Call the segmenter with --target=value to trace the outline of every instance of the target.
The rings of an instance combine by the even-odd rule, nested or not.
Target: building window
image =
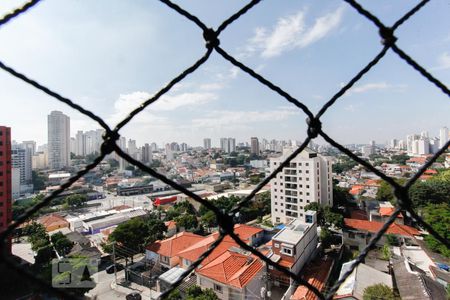
[[[279,243],[274,243],[274,247],[277,248],[279,248]]]
[[[353,232],[349,232],[348,234],[349,238],[354,239],[355,239],[355,234]]]
[[[214,285],[214,291],[218,292],[219,293],[223,293],[223,291],[222,286],[215,284]]]
[[[278,209],[275,208],[275,212],[278,212]]]
[[[269,270],[273,270],[274,268],[274,267],[270,265],[268,266]]]
[[[305,174],[309,174],[309,170],[304,171],[307,173]]]
[[[277,198],[277,195],[275,195],[274,198]]]
[[[281,249],[281,251],[282,253],[287,255],[292,256],[292,249],[284,247]]]
[[[280,218],[278,217],[276,217],[276,222],[280,222]]]
[[[279,203],[275,202],[275,206],[276,205]]]
[[[305,166],[309,166],[309,163],[305,163]]]

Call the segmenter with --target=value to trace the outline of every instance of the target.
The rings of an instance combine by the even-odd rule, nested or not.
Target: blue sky
[[[140,103],[201,57],[205,51],[201,29],[158,1],[81,0],[77,1],[45,0],[22,16],[0,28],[0,60],[10,66],[100,115],[112,126]],[[221,47],[238,59],[300,100],[315,112],[380,51],[382,46],[376,28],[346,3],[335,1],[324,1],[263,1],[221,34]],[[238,141],[249,141],[251,136],[281,139],[304,139],[306,130],[304,113],[226,61],[214,52],[207,62],[164,97],[145,111],[120,131],[125,137],[136,139],[140,145],[145,142],[164,143],[174,141],[200,146],[204,137],[212,137],[216,146],[221,136],[236,137]],[[381,143],[393,138],[403,138],[406,134],[428,130],[431,136],[437,135],[440,127],[450,125],[450,110],[449,99],[390,50],[383,60],[323,116],[323,129],[341,143],[365,143],[373,139]],[[82,115],[2,71],[0,75],[0,124],[11,126],[15,140],[36,140],[39,144],[47,142],[46,116],[52,110],[61,110],[71,117],[72,132],[97,128],[96,124]],[[398,45],[448,86],[450,79],[450,25],[448,0],[437,0],[430,3],[397,31]],[[179,5],[196,15],[207,25],[214,28],[245,4],[240,1],[205,1],[176,1]],[[414,5],[416,1],[360,1],[389,26]],[[1,15],[18,5],[21,1],[2,1],[0,8]]]

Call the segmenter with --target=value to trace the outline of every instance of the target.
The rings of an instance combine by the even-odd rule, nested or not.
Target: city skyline
[[[98,114],[112,126],[191,64],[204,53],[204,43],[197,28],[160,3],[132,2],[85,3],[81,2],[65,4],[57,1],[47,1],[40,4],[23,18],[5,26],[0,33],[0,40],[9,46],[0,49],[2,61]],[[381,49],[377,32],[372,25],[346,5],[328,2],[313,6],[311,0],[279,7],[271,2],[264,3],[229,28],[221,37],[221,45],[234,56],[303,102],[315,112]],[[204,136],[233,136],[238,140],[264,135],[268,138],[303,140],[306,136],[305,114],[298,109],[213,53],[207,63],[123,128],[121,134],[142,144],[148,141],[162,143],[175,140],[201,146]],[[446,124],[450,110],[446,96],[391,52],[322,117],[324,131],[341,143],[364,143],[368,140],[384,141],[422,130],[435,131]],[[0,113],[2,123],[12,128],[16,140],[35,140],[41,145],[45,139],[45,115],[52,110],[61,110],[72,119],[71,131],[96,129],[95,124],[87,118],[3,72],[0,72],[1,98],[9,103]],[[400,29],[398,39],[408,53],[444,83],[450,81],[450,57],[447,50],[450,43],[450,20],[444,16],[444,3],[433,2],[416,17],[417,21],[408,23]],[[243,3],[217,3],[217,9],[211,11],[206,3],[179,2],[181,6],[195,13],[208,24],[214,26],[239,8]],[[368,2],[363,4],[377,13],[387,24],[411,8],[405,3],[385,3],[376,7]],[[419,22],[428,18],[438,18],[444,23],[437,27],[429,22]],[[360,43],[358,51],[354,50],[353,41]],[[122,19],[124,10],[131,18]],[[33,50],[34,56],[27,55],[28,48]],[[96,43],[101,36],[103,43]],[[184,55],[177,55],[180,48]],[[29,36],[19,40],[17,36]]]

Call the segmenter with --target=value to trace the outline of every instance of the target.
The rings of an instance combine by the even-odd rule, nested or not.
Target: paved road
[[[151,211],[152,207],[151,202],[145,195],[127,196],[117,196],[112,194],[106,193],[106,198],[102,199],[94,200],[89,201],[90,204],[99,203],[102,205],[101,206],[95,207],[89,209],[90,211],[103,210],[109,209],[115,206],[123,205],[127,205],[131,207],[142,207]]]
[[[98,276],[96,278],[95,276],[96,286],[94,289],[90,290],[88,294],[90,298],[94,299],[94,298],[99,300],[106,299],[104,300],[111,299],[125,299],[126,294],[117,291],[111,288],[111,284],[114,279],[114,274],[107,274],[104,270],[95,274]],[[118,276],[120,275],[125,276],[121,273],[125,272],[123,271],[118,272]]]

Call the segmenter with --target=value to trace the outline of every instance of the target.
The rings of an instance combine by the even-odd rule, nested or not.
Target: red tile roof
[[[196,271],[197,273],[201,275],[222,283],[239,288],[245,287],[257,274],[263,267],[262,261],[252,256],[249,256],[234,252],[228,250],[218,257]]]
[[[378,232],[385,223],[380,222],[361,220],[359,220],[344,218],[344,223],[346,227],[355,229],[362,230],[374,233]],[[420,234],[418,230],[409,226],[392,223],[386,232],[386,234],[393,234],[412,237],[412,236]]]
[[[172,221],[166,221],[165,224],[168,229],[172,229],[177,227],[175,226],[177,226],[175,221],[171,220]]]
[[[383,216],[391,216],[395,210],[395,208],[393,207],[380,207],[379,210],[380,215]],[[404,215],[400,214],[396,217],[399,218],[403,218],[403,216]]]
[[[314,261],[308,265],[302,273],[304,273],[303,278],[309,283],[315,287],[321,292],[322,292],[330,273],[333,261],[331,258],[326,258],[318,261]],[[314,300],[318,297],[309,289],[306,286],[300,285],[291,296],[290,300]]]
[[[358,209],[355,209],[350,212],[351,219],[365,220],[369,220],[368,219],[366,211]]]
[[[186,249],[192,245],[204,239],[204,237],[188,232],[181,232],[168,239],[155,241],[155,242],[147,246],[146,249],[164,256],[171,257],[177,256],[180,252]]]
[[[61,216],[56,214],[51,214],[49,215],[43,216],[38,219],[37,222],[43,225],[46,229],[46,230],[64,227],[68,227],[69,223]]]

